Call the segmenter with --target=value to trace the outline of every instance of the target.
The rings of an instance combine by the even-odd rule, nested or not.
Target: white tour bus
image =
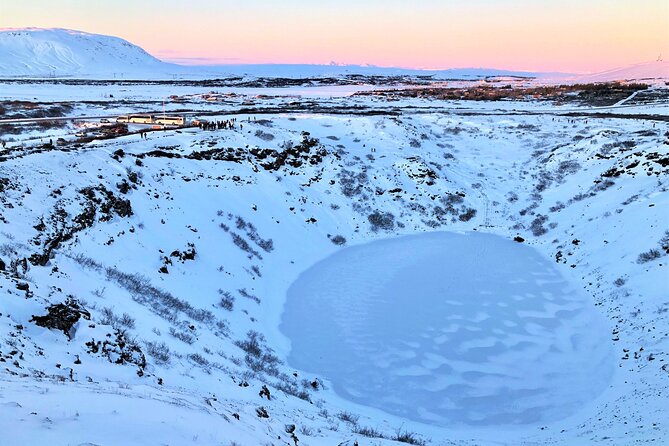
[[[150,124],[154,123],[154,119],[153,115],[143,114],[135,114],[131,115],[125,115],[119,116],[116,120],[117,123],[127,123],[146,124]]]

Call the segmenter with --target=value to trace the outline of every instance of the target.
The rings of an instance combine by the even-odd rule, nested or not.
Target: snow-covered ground
[[[349,96],[357,92],[373,90],[382,88],[369,85],[338,85],[307,87],[266,88],[212,87],[177,86],[169,84],[140,85],[141,87],[118,84],[98,85],[87,85],[85,89],[78,85],[59,85],[47,82],[40,84],[6,81],[0,81],[0,100],[22,100],[31,101],[35,99],[53,101],[118,101],[122,100],[133,101],[165,101],[169,104],[171,95],[181,95],[193,97],[212,94],[231,95],[242,95],[251,98],[259,95],[280,96],[290,97],[294,100],[297,96],[309,98],[313,97],[320,98]]]
[[[218,114],[207,119],[236,119],[233,130],[182,129],[48,148],[42,144],[69,128],[0,136],[7,144],[0,154],[0,362],[0,427],[6,444],[290,444],[311,445],[352,444],[389,445],[396,439],[436,445],[613,444],[663,443],[669,441],[667,420],[669,280],[667,274],[669,214],[666,104],[644,104],[642,117],[563,116],[547,103],[449,103],[417,99],[387,103],[377,98],[343,97],[313,100],[338,110],[332,113],[285,108],[291,99],[257,99],[256,107],[276,110],[251,115],[235,114],[248,98],[240,96],[226,106],[202,104]],[[441,313],[416,314],[433,319],[422,328],[407,314],[408,333],[393,325],[387,332],[360,331],[359,347],[369,348],[385,334],[389,346],[434,330],[458,329],[457,343],[435,357],[414,343],[397,350],[398,358],[386,358],[388,374],[381,372],[383,350],[367,356],[366,370],[354,387],[338,379],[360,364],[325,374],[316,357],[310,365],[298,336],[315,323],[326,324],[341,311],[352,325],[357,317],[346,299],[299,325],[294,316],[282,318],[292,284],[320,261],[330,262],[358,248],[368,253],[380,239],[384,258],[401,236],[438,232],[471,234],[478,231],[476,246],[499,254],[492,258],[457,249],[439,251],[439,262],[463,268],[475,258],[487,262],[477,277],[501,284],[494,290],[473,287],[467,292],[502,291],[510,284],[494,274],[508,267],[521,280],[531,267],[565,285],[512,282],[519,292],[476,295],[490,305],[477,312],[475,304],[452,298],[434,304]],[[413,393],[401,388],[440,361],[452,362],[499,336],[506,348],[521,338],[514,327],[496,327],[504,310],[507,322],[530,330],[525,347],[538,355],[530,371],[519,365],[518,375],[547,391],[546,401],[516,399],[517,408],[544,407],[514,426],[494,416],[497,405],[437,420],[399,413],[397,398]],[[342,283],[359,293],[389,272],[379,257]],[[381,393],[394,400],[386,413],[372,388],[354,394],[370,373],[390,387]],[[425,283],[425,287],[463,288],[472,268]],[[433,388],[434,398],[469,407],[465,392],[450,395],[446,380]],[[114,98],[103,106],[110,115],[128,106]],[[399,290],[411,283],[394,274],[387,285]],[[464,363],[458,373],[471,384],[477,380]],[[490,386],[511,385],[503,377],[483,378]],[[356,341],[334,332],[330,345]],[[475,416],[490,417],[486,428],[471,425]],[[408,353],[424,354],[422,365],[409,362]],[[410,249],[396,250],[411,269]],[[414,276],[428,259],[415,255]],[[564,345],[570,331],[587,337]],[[419,338],[431,347],[442,336]],[[514,356],[500,347],[500,361]],[[363,293],[361,306],[375,296]],[[514,306],[527,303],[531,312]]]

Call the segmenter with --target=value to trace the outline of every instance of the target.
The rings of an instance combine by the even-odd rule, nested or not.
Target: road
[[[97,116],[92,116],[60,117],[38,118],[31,118],[9,119],[0,119],[0,124],[16,124],[31,123],[40,122],[63,121],[83,120],[102,119],[106,118],[110,120],[115,120],[118,115],[101,115]]]

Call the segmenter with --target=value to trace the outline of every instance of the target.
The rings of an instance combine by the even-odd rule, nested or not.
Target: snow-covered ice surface
[[[449,233],[430,233],[380,241],[341,250],[304,272],[290,288],[281,327],[292,342],[289,365],[327,377],[342,396],[413,420],[445,426],[460,425],[496,427],[552,422],[573,415],[609,386],[614,369],[612,348],[604,320],[583,293],[569,284],[551,262],[534,249],[495,235],[471,232],[465,234]]]

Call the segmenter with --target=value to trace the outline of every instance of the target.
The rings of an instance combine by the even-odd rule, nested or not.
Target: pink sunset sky
[[[322,0],[318,1],[296,0],[273,1],[249,0],[234,2],[224,0],[164,1],[151,0],[122,3],[76,0],[25,0],[0,3],[0,27],[57,27],[118,36],[131,41],[162,60],[188,64],[244,64],[248,63],[363,64],[416,68],[482,67],[534,71],[593,72],[669,57],[669,3],[665,0],[568,0],[554,1],[532,0],[471,0],[467,1],[433,0]]]

